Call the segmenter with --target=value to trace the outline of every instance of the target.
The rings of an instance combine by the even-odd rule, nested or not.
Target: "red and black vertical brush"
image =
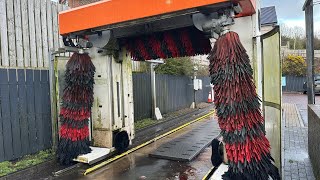
[[[221,129],[221,134],[226,144],[226,151],[229,164],[229,170],[223,175],[223,179],[228,180],[268,180],[270,176],[274,180],[280,179],[279,172],[273,161],[274,161],[270,154],[270,145],[268,140],[265,136],[263,125],[264,121],[260,108],[260,103],[253,80],[253,71],[250,65],[250,61],[246,51],[240,41],[238,34],[234,32],[227,32],[217,40],[208,58],[210,61],[210,72],[212,84],[214,84],[215,95],[214,100],[218,117],[219,125]]]
[[[64,89],[62,100],[62,104],[60,112],[60,119],[61,125],[59,133],[60,137],[57,152],[57,156],[60,163],[66,165],[71,163],[74,158],[81,154],[85,154],[91,152],[89,145],[89,128],[88,121],[90,117],[91,113],[91,109],[93,102],[93,92],[94,78],[95,68],[88,54],[84,54],[74,53],[68,62],[66,66],[65,79],[66,86]]]

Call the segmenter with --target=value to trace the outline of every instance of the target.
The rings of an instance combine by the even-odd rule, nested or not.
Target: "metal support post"
[[[57,103],[56,92],[55,73],[54,69],[55,65],[55,55],[53,50],[50,50],[49,53],[49,81],[51,106],[51,112],[52,130],[52,145],[53,149],[56,149],[58,144],[58,125],[57,110],[56,101]]]
[[[156,110],[157,105],[156,102],[156,88],[155,75],[155,71],[154,69],[155,65],[154,63],[150,63],[150,67],[151,83],[151,87],[152,103],[152,118],[156,118],[155,112]]]
[[[194,108],[197,108],[196,97],[196,90],[194,88]],[[196,80],[196,75],[194,75],[194,80]]]
[[[314,38],[314,34],[313,15],[313,8],[312,1],[307,4],[306,4],[304,8],[305,12],[306,24],[306,36],[307,40],[306,45],[307,65],[307,84],[308,100],[308,104],[315,104],[315,100],[314,83],[314,41],[313,43]]]
[[[193,67],[193,72],[194,78],[193,76],[194,90],[194,99],[193,108],[197,108],[196,97],[196,91],[199,90],[199,88],[198,90],[199,86],[196,90],[195,88],[195,84],[197,79],[197,74],[198,68],[196,64],[194,64]],[[199,85],[198,82],[197,84]]]

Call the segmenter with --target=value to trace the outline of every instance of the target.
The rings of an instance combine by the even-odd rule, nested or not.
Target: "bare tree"
[[[314,36],[318,38],[319,40],[320,38],[320,30],[317,30],[314,34]]]
[[[302,27],[298,26],[291,27],[285,24],[281,24],[280,26],[281,30],[281,36],[288,37],[288,38],[292,38],[294,40],[293,44],[293,48],[296,49],[296,45],[297,39],[301,39],[305,38],[305,31]]]
[[[302,27],[298,26],[291,27],[285,24],[281,24],[280,26],[281,30],[281,35],[284,36],[292,38],[301,38],[305,37],[305,31]]]

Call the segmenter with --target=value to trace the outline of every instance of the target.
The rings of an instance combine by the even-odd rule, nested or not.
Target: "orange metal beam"
[[[66,34],[83,30],[119,23],[143,18],[166,14],[189,9],[221,3],[225,2],[229,2],[231,0],[106,0],[94,3],[69,10],[61,12],[59,15],[60,34]],[[252,15],[255,11],[253,4],[254,0],[234,0],[234,2],[238,1],[243,7],[243,16]]]
[[[255,8],[256,10],[256,1],[254,0],[234,0],[234,2],[238,2],[242,8],[242,13],[239,14],[238,17],[247,16],[249,16],[255,13],[256,12]]]

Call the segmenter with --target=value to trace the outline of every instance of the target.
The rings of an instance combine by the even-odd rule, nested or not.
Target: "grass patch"
[[[31,155],[27,155],[15,161],[9,161],[1,162],[0,165],[0,177],[3,176],[7,175],[14,172],[39,164],[46,161],[54,158],[54,151],[50,149],[48,150],[41,151],[36,154]]]
[[[151,125],[158,123],[159,121],[151,119],[152,118],[146,118],[148,119],[144,119],[137,121],[134,123],[136,131],[137,130],[139,130]]]

